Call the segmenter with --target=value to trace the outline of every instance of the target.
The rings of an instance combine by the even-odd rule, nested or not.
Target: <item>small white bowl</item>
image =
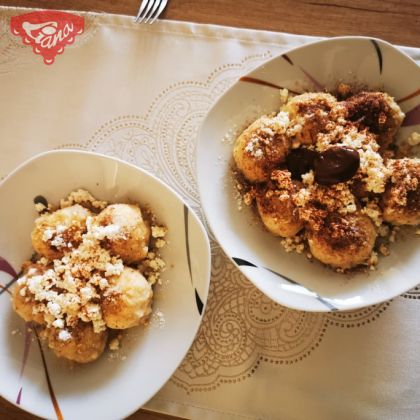
[[[197,166],[198,184],[203,208],[212,231],[225,252],[256,287],[276,302],[292,308],[309,311],[327,311],[356,309],[390,299],[419,284],[420,258],[418,239],[413,235],[392,245],[390,257],[381,258],[377,271],[363,274],[357,274],[350,278],[327,269],[319,263],[308,261],[304,255],[288,254],[282,249],[278,239],[263,230],[260,224],[255,222],[250,208],[239,211],[235,198],[235,190],[230,174],[230,168],[233,145],[232,141],[227,141],[261,115],[280,110],[280,90],[271,86],[284,87],[296,92],[330,90],[335,88],[340,81],[386,91],[396,98],[407,115],[399,136],[406,139],[411,131],[420,131],[420,68],[407,56],[386,42],[362,37],[343,37],[312,43],[290,51],[267,62],[245,76],[249,79],[238,80],[218,101],[205,118],[199,135],[197,153]]]
[[[0,257],[0,284],[5,285],[10,281],[12,268],[19,272],[22,262],[32,255],[30,235],[36,215],[33,203],[34,196],[41,195],[54,204],[76,188],[85,188],[97,198],[111,202],[119,202],[128,199],[151,207],[160,222],[168,227],[168,244],[162,251],[168,269],[162,274],[162,285],[156,285],[151,324],[147,327],[129,329],[124,337],[119,357],[111,359],[109,350],[98,360],[90,364],[77,366],[70,370],[67,362],[59,359],[46,348],[43,352],[52,390],[48,388],[45,370],[39,347],[34,335],[28,338],[25,347],[25,333],[15,333],[25,330],[23,321],[14,313],[7,291],[0,294],[0,370],[1,374],[0,395],[25,410],[44,418],[57,418],[53,404],[54,394],[59,408],[64,418],[87,418],[110,419],[123,418],[136,410],[151,398],[167,381],[181,362],[192,343],[201,322],[210,282],[210,248],[206,232],[198,219],[177,194],[155,177],[138,168],[120,160],[92,153],[76,151],[53,151],[36,156],[20,166],[0,184]],[[25,349],[30,350],[25,362]]]

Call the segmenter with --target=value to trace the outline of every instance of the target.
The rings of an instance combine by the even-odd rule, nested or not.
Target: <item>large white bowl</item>
[[[25,330],[23,321],[13,312],[8,293],[0,288],[0,354],[0,394],[4,398],[26,410],[44,418],[58,418],[58,409],[66,419],[112,419],[123,418],[137,409],[155,394],[170,377],[185,356],[199,327],[207,297],[210,278],[210,250],[207,235],[198,219],[177,194],[156,178],[140,169],[116,159],[96,154],[77,151],[54,151],[39,155],[24,163],[5,179],[0,186],[0,271],[0,284],[5,285],[11,280],[13,270],[18,272],[23,261],[32,255],[30,235],[36,215],[33,203],[34,196],[41,195],[54,203],[76,188],[85,188],[100,199],[115,202],[128,199],[151,206],[159,221],[168,227],[168,244],[162,252],[168,266],[162,277],[163,283],[155,288],[154,313],[149,327],[129,329],[124,339],[120,357],[112,359],[109,352],[91,364],[76,366],[70,370],[68,363],[55,357],[48,349],[44,349],[45,367],[35,335],[31,336],[15,332]],[[47,384],[46,371],[48,371],[51,389]],[[54,397],[58,408],[53,408]]]
[[[382,89],[398,99],[409,98],[399,102],[406,115],[405,125],[400,131],[400,137],[407,137],[410,132],[420,129],[420,69],[415,62],[391,45],[381,40],[361,37],[345,37],[316,42],[290,51],[269,61],[245,76],[249,79],[238,80],[232,88],[223,95],[207,115],[200,131],[197,152],[197,166],[198,184],[202,203],[209,226],[227,255],[236,263],[243,274],[271,299],[288,307],[310,311],[350,310],[385,301],[419,284],[420,260],[418,238],[411,236],[393,245],[389,257],[381,259],[377,271],[348,277],[335,273],[316,262],[310,262],[303,255],[287,254],[282,248],[278,239],[263,230],[255,221],[250,209],[238,211],[230,169],[233,143],[225,140],[242,130],[251,122],[262,114],[279,110],[280,98],[278,89],[269,85],[284,87],[296,92],[330,90],[336,87],[340,81],[376,89]],[[252,83],[252,79],[258,79],[261,83]]]

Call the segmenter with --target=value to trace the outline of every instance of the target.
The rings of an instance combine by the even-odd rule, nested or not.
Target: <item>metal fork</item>
[[[152,24],[158,18],[165,8],[169,0],[142,0],[138,13],[134,21],[140,23],[142,22]]]

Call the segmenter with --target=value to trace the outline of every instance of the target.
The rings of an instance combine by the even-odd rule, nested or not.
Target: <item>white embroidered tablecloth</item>
[[[152,25],[135,25],[130,17],[79,13],[84,19],[84,31],[49,64],[10,30],[10,17],[28,12],[24,9],[0,8],[0,177],[4,176],[20,163],[34,154],[54,148],[76,148],[95,151],[116,156],[149,170],[176,189],[202,217],[195,179],[195,147],[197,130],[208,109],[225,90],[242,75],[269,58],[315,38],[276,33],[165,21]],[[212,279],[208,304],[202,326],[188,355],[170,380],[144,408],[190,418],[211,419],[257,418],[262,419],[398,419],[413,419],[420,416],[420,362],[417,355],[420,344],[420,287],[389,302],[353,312],[321,314],[293,311],[275,304],[261,294],[232,266],[214,240],[212,246]],[[405,48],[406,53],[420,61],[420,50]]]

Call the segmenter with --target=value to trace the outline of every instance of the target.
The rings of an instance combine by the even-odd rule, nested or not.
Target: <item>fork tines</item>
[[[142,0],[138,13],[134,21],[140,23],[142,22],[151,24],[158,18],[165,8],[167,4],[168,0]]]

